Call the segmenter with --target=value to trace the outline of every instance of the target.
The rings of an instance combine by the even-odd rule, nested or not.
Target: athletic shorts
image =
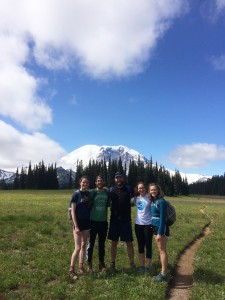
[[[114,241],[118,241],[120,238],[120,241],[128,242],[132,242],[133,241],[132,226],[131,221],[125,221],[117,220],[115,221],[110,221],[110,223],[108,235],[108,239]]]
[[[153,235],[157,235],[158,233],[158,228],[160,227],[156,226],[153,226]],[[169,237],[169,227],[167,224],[165,227],[165,234],[164,235],[168,237]]]
[[[90,220],[88,219],[77,219],[78,227],[80,231],[90,230]],[[74,227],[75,229],[75,226]]]

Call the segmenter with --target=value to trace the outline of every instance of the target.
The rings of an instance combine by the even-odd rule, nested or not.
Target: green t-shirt
[[[107,221],[108,214],[109,198],[108,193],[104,191],[95,190],[91,190],[90,194],[91,198],[92,206],[91,208],[90,219],[94,221]]]

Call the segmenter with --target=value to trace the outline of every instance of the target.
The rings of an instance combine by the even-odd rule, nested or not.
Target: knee
[[[81,247],[79,247],[83,250],[86,249],[86,243],[82,243]]]
[[[79,246],[76,246],[74,251],[76,254],[80,252],[81,248],[80,244]]]

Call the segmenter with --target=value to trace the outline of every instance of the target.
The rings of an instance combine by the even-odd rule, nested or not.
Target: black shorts
[[[169,237],[169,227],[170,226],[166,225],[165,230],[165,234],[164,235],[168,237]],[[158,234],[158,228],[160,227],[156,226],[153,226],[153,234],[156,235]]]
[[[110,223],[108,235],[108,239],[114,241],[118,241],[120,237],[120,241],[128,242],[132,242],[133,241],[132,226],[131,221],[125,221],[118,220],[114,221],[110,221]]]
[[[77,219],[78,227],[80,231],[90,230],[90,220],[88,219]],[[75,226],[74,227],[75,229]]]

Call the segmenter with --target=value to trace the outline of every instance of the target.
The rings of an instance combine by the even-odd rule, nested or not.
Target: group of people
[[[106,271],[105,258],[105,244],[107,236],[111,243],[111,259],[110,270],[116,272],[116,263],[118,240],[126,242],[128,258],[132,269],[136,269],[134,258],[134,252],[132,228],[131,217],[131,205],[136,206],[135,233],[138,245],[139,273],[148,273],[151,267],[152,253],[152,239],[154,235],[159,252],[162,269],[158,275],[152,278],[157,281],[165,281],[167,277],[168,258],[166,246],[169,233],[169,228],[167,224],[167,203],[163,198],[163,194],[159,185],[152,183],[149,186],[148,192],[143,182],[139,182],[136,187],[135,191],[125,184],[123,175],[118,171],[115,175],[115,185],[109,189],[105,187],[103,179],[100,175],[96,177],[96,188],[89,191],[89,180],[87,176],[82,176],[79,181],[80,187],[79,191],[75,191],[71,200],[72,206],[71,210],[72,216],[75,248],[72,254],[71,259],[69,274],[71,278],[76,279],[78,274],[85,273],[84,264],[85,257],[87,257],[87,271],[92,272],[92,260],[95,241],[98,234],[98,247],[99,269],[100,273]],[[108,207],[110,207],[111,215],[108,229]],[[75,266],[78,259],[78,268],[75,272]]]

